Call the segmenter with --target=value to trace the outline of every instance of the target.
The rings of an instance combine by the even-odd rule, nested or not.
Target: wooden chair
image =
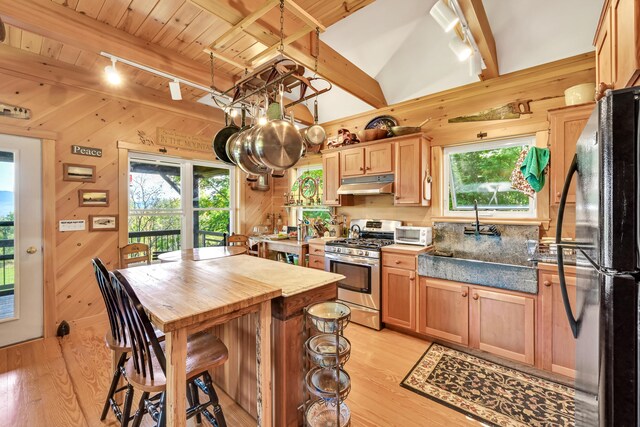
[[[120,268],[128,268],[132,264],[142,263],[151,264],[151,253],[150,249],[148,245],[143,243],[132,243],[120,248]]]
[[[247,254],[255,256],[258,256],[260,250],[256,249],[253,249],[250,244],[248,236],[234,233],[226,239],[229,246],[245,246],[247,249]]]
[[[121,426],[127,426],[130,420],[131,404],[133,396],[132,386],[128,383],[119,389],[118,386],[121,378],[124,374],[124,367],[128,353],[131,349],[123,315],[118,300],[117,295],[109,279],[109,274],[105,266],[99,258],[94,258],[92,261],[97,282],[104,300],[108,316],[110,329],[106,334],[105,339],[106,344],[113,353],[113,359],[115,363],[112,381],[103,408],[100,420],[104,420],[110,407],[121,424]],[[124,403],[122,410],[115,399],[115,395],[125,390],[127,390]]]
[[[132,356],[126,364],[125,371],[129,381],[134,387],[143,391],[139,406],[135,414],[132,426],[138,427],[145,413],[149,413],[158,426],[162,427],[166,426],[166,361],[163,344],[155,336],[152,325],[145,311],[127,280],[117,271],[110,273],[111,281],[116,289],[123,310],[129,336],[131,340]],[[226,423],[218,398],[208,371],[225,363],[228,358],[228,351],[225,345],[215,336],[207,332],[200,332],[188,337],[186,370],[187,378],[187,395],[190,405],[187,409],[187,419],[196,416],[196,421],[200,424],[202,414],[213,426],[226,427]],[[199,401],[198,388],[208,396],[209,401],[201,404]],[[213,414],[208,409],[209,405],[213,407]],[[151,398],[151,393],[159,393]]]

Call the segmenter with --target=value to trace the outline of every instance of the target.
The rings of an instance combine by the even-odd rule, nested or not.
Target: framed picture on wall
[[[80,189],[78,192],[79,207],[109,207],[109,190],[96,190]]]
[[[118,231],[118,215],[89,215],[89,231]]]
[[[89,182],[96,183],[96,166],[92,165],[87,165],[64,163],[63,166],[63,180],[66,181]]]

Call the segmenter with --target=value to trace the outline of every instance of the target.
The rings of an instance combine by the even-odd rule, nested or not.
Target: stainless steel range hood
[[[388,174],[386,175],[367,176],[350,178],[344,178],[341,180],[341,184],[337,191],[338,195],[368,195],[391,194],[394,192],[394,174]]]

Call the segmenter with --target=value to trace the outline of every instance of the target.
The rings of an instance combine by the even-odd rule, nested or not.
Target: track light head
[[[180,84],[177,78],[173,81],[169,81],[169,87],[172,101],[173,100],[182,100],[182,98]]]
[[[122,79],[119,73],[116,68],[116,64],[117,60],[115,58],[111,58],[112,64],[104,68],[106,77],[108,83],[112,85],[117,85],[121,84],[122,80]]]
[[[438,0],[432,8],[431,7],[430,14],[442,28],[445,32],[449,32],[457,25],[460,20],[458,16],[454,12],[447,4],[446,0]]]
[[[464,61],[470,57],[472,53],[471,47],[465,41],[461,40],[458,36],[454,34],[449,43],[449,48],[453,51],[460,62]]]
[[[469,58],[470,74],[471,77],[477,77],[481,74],[483,69],[482,66],[482,58],[479,52],[478,51],[474,51],[472,56]]]

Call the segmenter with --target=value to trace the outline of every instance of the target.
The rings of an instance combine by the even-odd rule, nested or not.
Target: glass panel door
[[[12,152],[0,151],[0,320],[15,318],[15,268],[14,251],[15,225],[14,221],[15,217],[15,192],[14,188],[15,182],[14,154]]]
[[[195,247],[219,246],[224,244],[224,236],[231,231],[231,199],[230,170],[226,168],[193,164],[192,186],[193,198],[192,202],[193,212],[193,242]]]
[[[167,252],[181,249],[183,245],[182,238],[183,215],[182,208],[182,166],[178,163],[159,161],[131,159],[130,164],[129,193],[129,243],[140,242],[149,245],[154,259],[160,254]]]

